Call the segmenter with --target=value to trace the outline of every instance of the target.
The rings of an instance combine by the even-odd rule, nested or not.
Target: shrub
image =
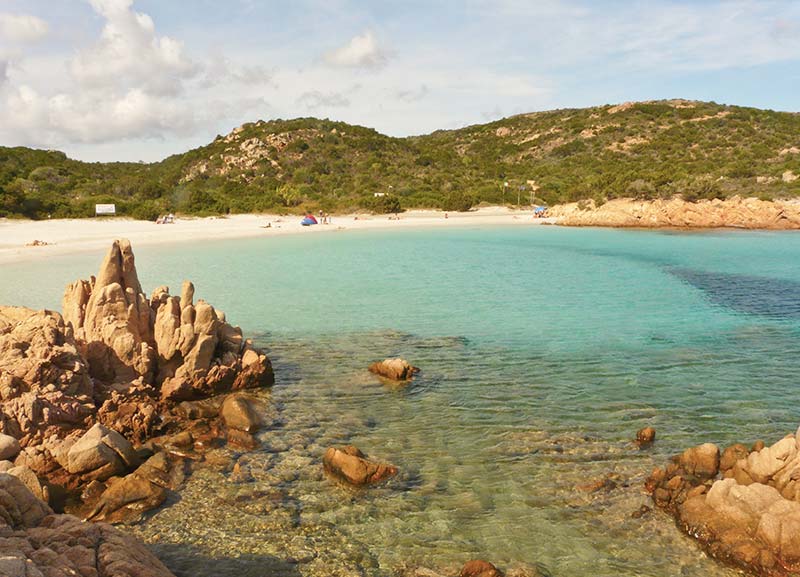
[[[442,210],[457,212],[465,212],[470,210],[475,203],[475,198],[470,194],[465,193],[459,190],[450,190],[444,197],[441,206]]]
[[[398,197],[390,194],[387,194],[383,196],[374,196],[369,199],[367,203],[367,208],[377,214],[396,214],[404,211]]]

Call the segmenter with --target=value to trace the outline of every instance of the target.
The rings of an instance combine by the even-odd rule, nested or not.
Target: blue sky
[[[200,145],[246,121],[303,116],[326,117],[373,127],[384,133],[401,136],[478,123],[522,112],[662,98],[688,98],[793,111],[800,110],[800,7],[799,1],[610,1],[542,0],[389,1],[315,0],[275,1],[247,0],[0,0],[0,144],[57,148],[84,160],[155,160]]]

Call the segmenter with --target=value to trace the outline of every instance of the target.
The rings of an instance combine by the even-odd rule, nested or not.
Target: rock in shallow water
[[[418,368],[413,366],[406,360],[398,357],[387,359],[374,363],[369,366],[369,371],[387,379],[395,381],[404,381],[411,380],[415,374],[419,372]]]
[[[377,463],[368,459],[359,449],[353,446],[346,446],[341,448],[329,447],[323,458],[323,464],[326,471],[339,477],[354,485],[361,486],[376,483],[394,476],[398,473],[398,469],[392,465]]]

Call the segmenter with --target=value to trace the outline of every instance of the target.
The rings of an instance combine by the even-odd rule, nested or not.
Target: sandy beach
[[[290,234],[315,234],[356,230],[483,225],[502,225],[525,226],[552,223],[551,219],[535,219],[531,211],[512,210],[504,207],[486,207],[466,213],[447,213],[431,210],[410,211],[402,214],[395,220],[386,215],[357,214],[333,216],[330,223],[306,227],[300,225],[301,217],[296,215],[244,214],[221,217],[193,218],[177,218],[173,224],[161,224],[124,218],[70,219],[58,219],[37,221],[0,219],[0,263],[16,262],[105,248],[116,238],[128,238],[135,246],[209,240],[272,236]],[[35,240],[48,244],[32,246]]]

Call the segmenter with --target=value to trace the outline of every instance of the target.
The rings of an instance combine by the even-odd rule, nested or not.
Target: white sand
[[[223,218],[178,218],[174,224],[157,225],[153,222],[121,218],[59,219],[36,221],[0,219],[0,263],[24,261],[105,248],[116,238],[129,238],[134,246],[146,244],[167,244],[200,240],[263,237],[287,234],[316,234],[353,230],[480,225],[503,225],[526,226],[549,223],[553,220],[534,218],[531,211],[518,211],[500,207],[488,207],[465,213],[446,213],[439,211],[411,211],[400,214],[400,220],[391,220],[385,215],[355,215],[333,216],[331,224],[322,224],[306,227],[300,225],[301,216],[257,215],[253,214],[235,215]],[[47,242],[47,246],[25,246],[34,241]],[[272,223],[270,228],[262,228],[268,223]]]

